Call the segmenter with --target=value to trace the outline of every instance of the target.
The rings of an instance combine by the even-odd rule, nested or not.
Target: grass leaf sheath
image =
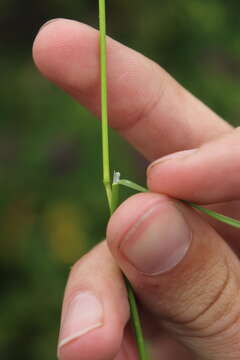
[[[109,140],[108,117],[107,85],[107,57],[106,34],[106,13],[105,0],[99,0],[99,14],[100,36],[100,61],[101,83],[101,109],[102,131],[102,145],[103,167],[103,181],[105,188],[111,215],[116,208],[119,201],[119,188],[120,174],[117,172],[114,173],[113,183],[111,187],[109,148]],[[132,288],[129,282],[125,279],[128,296],[132,322],[135,335],[140,360],[147,360],[147,358],[141,325],[135,296]]]

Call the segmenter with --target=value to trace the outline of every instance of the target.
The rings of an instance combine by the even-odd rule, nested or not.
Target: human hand
[[[120,206],[110,220],[107,232],[108,244],[104,241],[76,263],[72,269],[65,293],[58,353],[61,360],[136,360],[137,356],[130,329],[126,325],[129,319],[129,310],[126,292],[119,267],[131,282],[140,302],[145,333],[149,344],[152,360],[189,360],[198,359],[221,360],[240,359],[239,335],[240,325],[239,318],[240,308],[238,296],[240,288],[239,231],[205,218],[174,198],[211,205],[215,210],[237,218],[239,211],[239,176],[238,154],[240,131],[231,127],[174,81],[166,72],[153,62],[126,47],[109,39],[108,47],[109,105],[110,124],[149,160],[153,161],[165,155],[175,153],[176,157],[165,158],[149,167],[147,176],[150,192],[133,196]],[[33,56],[40,71],[94,113],[100,116],[99,90],[98,31],[75,21],[59,19],[42,28],[34,43]],[[188,149],[198,149],[190,152],[180,152]]]

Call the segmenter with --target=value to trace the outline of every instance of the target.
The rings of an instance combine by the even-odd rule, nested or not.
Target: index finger
[[[176,82],[170,75],[159,66],[147,58],[125,46],[109,38],[108,43],[108,68],[109,112],[110,125],[115,129],[148,159],[152,160],[172,152],[196,147],[230,130],[231,127],[207,107]],[[100,85],[99,62],[99,38],[98,31],[77,21],[58,19],[49,23],[40,30],[33,47],[33,54],[36,65],[45,76],[57,84],[93,113],[100,117]]]

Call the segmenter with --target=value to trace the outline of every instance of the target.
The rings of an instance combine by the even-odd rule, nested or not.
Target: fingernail
[[[62,348],[62,347],[79,338],[92,330],[102,326],[103,324],[103,308],[101,302],[92,293],[88,292],[84,292],[78,294],[71,302],[68,307],[62,321],[59,338],[59,343],[58,348]]]
[[[55,18],[53,19],[52,19],[46,22],[40,27],[38,32],[39,32],[44,28],[50,24],[59,20],[62,20],[62,18]]]
[[[130,263],[140,272],[150,275],[157,275],[168,271],[174,268],[184,257],[191,243],[191,231],[183,216],[177,208],[168,201],[161,201],[145,213],[130,230],[127,234],[120,247],[121,250]]]
[[[167,155],[157,160],[150,164],[147,170],[148,171],[154,167],[155,166],[159,164],[170,160],[179,159],[187,157],[191,155],[198,150],[196,149],[189,149],[191,150],[187,150],[181,151]]]

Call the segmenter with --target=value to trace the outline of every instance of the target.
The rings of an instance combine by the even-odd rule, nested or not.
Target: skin
[[[215,222],[203,216],[175,199],[183,199],[207,205],[215,210],[234,217],[239,217],[239,167],[240,129],[234,129],[182,87],[159,66],[143,56],[109,38],[108,43],[109,111],[110,125],[150,161],[156,161],[148,168],[147,179],[150,192],[133,196],[122,204],[113,215],[108,225],[107,238],[74,265],[69,276],[63,303],[62,324],[68,320],[69,308],[77,295],[84,293],[93,294],[103,306],[103,320],[100,326],[64,342],[69,329],[61,330],[59,342],[58,355],[60,360],[136,360],[137,356],[131,332],[128,325],[129,311],[125,288],[119,267],[131,282],[139,299],[145,334],[148,341],[152,360],[191,360],[208,359],[229,360],[240,358],[240,300],[239,230]],[[42,74],[60,87],[95,114],[100,115],[100,93],[98,47],[98,32],[86,25],[75,21],[57,19],[42,27],[35,40],[33,48],[34,61]],[[180,214],[191,234],[189,245],[181,258],[164,271],[144,272],[130,258],[132,246],[139,251],[143,236],[155,237],[159,242],[158,253],[153,251],[151,257],[159,256],[158,266],[165,266],[177,247],[169,245],[168,257],[164,256],[165,240],[181,236],[182,241],[186,240],[187,234],[179,224],[178,234],[174,234]],[[166,223],[159,221],[166,215],[175,226],[166,227]],[[146,250],[144,267],[152,259]],[[75,326],[80,326],[76,312]],[[190,149],[197,149],[190,152],[180,152]],[[151,226],[158,219],[156,228]],[[165,159],[170,154],[176,155]]]

